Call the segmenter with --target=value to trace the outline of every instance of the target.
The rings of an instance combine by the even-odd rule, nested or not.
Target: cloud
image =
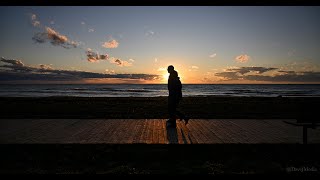
[[[200,68],[197,66],[193,66],[189,67],[192,68],[187,71],[196,71]]]
[[[319,64],[313,63],[312,62],[308,60],[303,60],[305,61],[297,61],[284,64],[281,64],[280,68],[279,66],[279,70],[284,71],[296,71],[294,72],[300,71],[304,71],[306,72],[311,71],[315,72],[320,71],[320,67]]]
[[[81,25],[85,25],[86,23],[82,21],[81,24]]]
[[[38,21],[33,21],[32,24],[33,26],[38,27],[40,26],[40,22]]]
[[[279,73],[286,74],[294,74],[296,72],[294,71],[286,71],[280,70],[282,71],[278,71]]]
[[[218,55],[215,53],[208,56],[211,58],[214,58]]]
[[[52,25],[56,23],[52,20],[53,21],[50,21],[51,26]]]
[[[264,72],[271,71],[278,69],[278,68],[253,67],[240,67],[242,68],[234,69],[229,69],[228,68],[226,72],[223,72],[215,73],[215,76],[220,77],[224,80],[245,80],[256,81],[277,82],[295,82],[316,83],[320,83],[320,72],[308,71],[282,71],[284,70],[277,71],[277,73],[271,76],[272,75],[260,75],[264,73]],[[254,75],[250,74],[246,74],[252,71],[259,73]]]
[[[88,62],[97,62],[101,60],[109,60],[110,63],[115,64],[118,66],[123,67],[132,66],[132,64],[134,61],[134,59],[129,59],[128,61],[122,60],[118,58],[112,57],[110,57],[110,59],[108,54],[104,54],[102,55],[97,52],[94,52],[92,49],[88,48],[86,52]]]
[[[4,71],[8,70],[12,72],[29,72],[34,70],[35,69],[34,67],[26,66],[24,64],[21,60],[11,59],[7,59],[3,57],[2,56],[1,61],[7,64],[3,65],[1,65],[0,68],[3,68],[0,70],[4,70]]]
[[[306,72],[293,72],[282,74],[277,75],[273,76],[263,76],[253,75],[249,75],[245,77],[247,80],[260,81],[280,82],[299,82],[320,83],[320,72],[317,72],[310,71]]]
[[[88,32],[94,32],[95,30],[93,28],[89,28]]]
[[[31,15],[31,20],[34,20],[32,21],[36,20],[36,15],[34,14]]]
[[[35,27],[40,27],[40,21],[37,20],[37,16],[34,14],[32,14],[31,17],[31,24]]]
[[[109,62],[117,65],[118,66],[123,67],[132,66],[132,63],[127,61],[122,60],[118,58],[111,57],[109,60]]]
[[[197,66],[191,66],[192,69],[199,69],[199,67]]]
[[[86,52],[87,58],[88,61],[91,62],[98,62],[100,60],[106,60],[110,57],[109,56],[108,54],[101,55],[97,52],[93,52],[89,47]]]
[[[155,35],[155,32],[151,30],[148,30],[145,34],[145,36],[151,36]]]
[[[107,70],[104,71],[108,74],[116,74],[114,70],[105,69]]]
[[[39,63],[39,68],[43,70],[53,70],[53,69],[50,65],[40,64]]]
[[[51,28],[47,27],[46,26],[46,30],[47,32],[48,38],[52,40],[52,44],[56,45],[57,44],[63,44],[67,42],[68,40],[69,39],[65,36],[60,34]]]
[[[155,57],[154,62],[156,62],[157,64],[158,60],[157,57],[156,59]]]
[[[168,69],[164,67],[159,67],[157,71],[166,71]]]
[[[6,59],[3,57],[1,57],[1,61],[7,63],[17,66],[24,66],[24,65],[21,60],[11,59]]]
[[[249,61],[250,58],[251,57],[245,54],[241,55],[240,55],[235,58],[236,61],[242,63],[247,63],[245,62]]]
[[[237,72],[220,72],[218,73],[213,74],[215,75],[215,76],[224,78],[224,80],[238,80],[240,77]]]
[[[274,68],[258,67],[239,67],[241,68],[237,68],[227,69],[227,71],[230,71],[237,72],[243,75],[244,74],[251,72],[256,72],[260,74],[264,73],[265,72],[275,70],[279,68]]]
[[[119,43],[114,39],[103,43],[102,46],[106,48],[117,48],[119,45]]]
[[[67,49],[72,48],[70,47],[76,48],[78,45],[78,43],[74,41],[70,41],[67,37],[68,36],[62,35],[53,29],[49,27],[47,27],[45,28],[46,32],[40,33],[36,33],[33,37],[34,42],[39,43],[44,43],[48,41],[53,45],[56,46],[61,46]]]
[[[103,73],[98,73],[82,71],[77,71],[65,70],[53,69],[51,66],[42,64],[36,67],[27,66],[23,65],[22,61],[20,61],[21,63],[14,63],[16,62],[20,62],[16,60],[13,61],[9,59],[2,58],[1,61],[8,64],[0,66],[0,81],[17,81],[32,80],[55,81],[70,81],[90,79],[101,79],[112,78],[123,79],[150,80],[159,79],[160,77],[159,75],[145,74],[117,74],[112,70],[108,71],[112,73],[107,74]],[[19,72],[19,68],[24,70]]]

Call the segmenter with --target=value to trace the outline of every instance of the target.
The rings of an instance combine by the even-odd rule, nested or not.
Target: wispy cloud
[[[81,23],[81,25],[85,25],[86,24],[83,20]]]
[[[302,61],[296,61],[284,64],[282,64],[279,68],[279,70],[288,71],[320,71],[320,65],[317,63],[312,63],[311,60],[306,60]]]
[[[40,64],[39,66],[33,67],[24,65],[22,61],[20,60],[1,58],[2,62],[7,63],[4,65],[0,65],[0,81],[16,81],[23,80],[21,81],[27,80],[60,81],[76,81],[88,79],[99,79],[114,78],[126,80],[126,79],[130,80],[131,79],[151,80],[160,79],[159,75],[145,74],[117,74],[112,70],[106,70],[107,73],[98,73],[82,71],[78,71],[64,70],[54,69],[49,65]]]
[[[38,21],[34,21],[33,20],[32,25],[36,27],[40,26],[40,22]]]
[[[243,54],[238,56],[235,58],[236,61],[242,63],[246,63],[248,60],[249,62],[250,56],[246,55],[247,54]]]
[[[88,31],[89,32],[93,32],[96,31],[92,28],[89,28]]]
[[[18,66],[24,66],[24,65],[21,60],[11,59],[6,59],[3,57],[1,57],[1,61],[7,63]]]
[[[216,53],[214,53],[208,56],[211,58],[214,58],[218,55]]]
[[[88,61],[91,62],[97,62],[101,60],[107,60],[109,57],[109,55],[107,54],[100,55],[98,52],[94,52],[92,49],[88,48],[86,52],[87,58]]]
[[[145,33],[146,34],[144,35],[149,37],[150,36],[154,36],[155,34],[155,32],[151,30],[149,30]]]
[[[280,70],[282,71],[278,71],[279,73],[286,74],[294,74],[296,72],[294,71],[284,71]]]
[[[165,71],[168,70],[164,67],[159,67],[157,71]]]
[[[240,73],[241,74],[245,74],[251,72],[256,72],[260,74],[264,73],[265,72],[275,70],[279,68],[274,68],[258,67],[241,67],[239,68],[235,68],[227,69],[227,71],[231,71]]]
[[[289,57],[291,57],[296,55],[296,50],[289,50],[291,51],[287,51],[289,52],[287,53]]]
[[[192,69],[199,69],[199,67],[197,66],[191,66]]]
[[[155,57],[154,62],[157,63],[158,61],[157,57],[156,59]]]
[[[31,15],[31,19],[32,21],[36,20],[36,15],[34,14]]]
[[[114,70],[105,69],[107,70],[104,71],[108,74],[116,74]]]
[[[129,60],[130,62],[134,62],[135,60],[130,58]]]
[[[67,36],[63,35],[56,31],[52,28],[44,26],[45,27],[41,26],[40,21],[37,20],[37,16],[34,14],[32,14],[31,17],[31,21],[32,25],[39,28],[43,30],[45,32],[41,32],[35,33],[33,37],[32,38],[33,41],[37,43],[44,43],[48,41],[53,45],[57,46],[61,46],[67,49],[71,48],[72,47],[76,48],[79,44],[79,43],[68,39]],[[54,21],[50,21],[50,24],[54,24]]]
[[[224,81],[225,80],[238,80],[240,77],[237,72],[220,72],[213,74],[218,77],[222,77]]]
[[[118,66],[123,67],[132,66],[132,63],[124,60],[118,59],[120,58],[111,57],[109,60],[109,62],[117,65]]]
[[[197,66],[193,66],[195,65],[191,66],[189,70],[187,71],[196,71],[200,68]]]
[[[37,18],[36,14],[32,14],[31,17],[31,24],[35,27],[40,27],[40,21],[37,20]]]
[[[307,72],[292,72],[278,75],[272,76],[263,76],[253,75],[249,75],[245,78],[248,80],[261,81],[282,82],[305,82],[320,83],[320,72],[317,72],[309,71]]]
[[[117,48],[119,45],[119,41],[118,43],[115,39],[111,39],[113,40],[110,40],[106,42],[105,42],[101,45],[106,48]]]
[[[39,68],[43,70],[52,70],[54,69],[50,66],[52,65],[40,64],[39,64]]]
[[[264,72],[271,71],[278,69],[278,68],[255,67],[240,67],[242,68],[234,69],[229,69],[228,68],[226,72],[223,72],[215,73],[215,76],[220,77],[224,80],[245,80],[256,81],[277,82],[296,82],[315,83],[320,83],[320,72],[308,71],[286,71],[282,70],[276,71],[278,72],[273,75],[262,75]],[[253,71],[258,73],[256,74],[246,74]]]
[[[39,43],[44,43],[48,41],[53,45],[58,46],[64,47],[64,48],[68,49],[72,47],[75,48],[78,46],[78,43],[74,41],[69,40],[67,37],[67,36],[61,34],[53,29],[49,27],[45,27],[45,32],[41,33],[36,33],[32,38],[34,42]]]

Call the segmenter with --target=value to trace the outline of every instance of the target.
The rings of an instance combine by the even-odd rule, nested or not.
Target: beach
[[[0,104],[2,108],[1,118],[78,118],[82,119],[93,118],[120,119],[155,119],[168,118],[167,101],[167,97],[0,97]],[[220,118],[235,119],[239,118],[260,119],[270,119],[274,118],[289,119],[294,119],[306,110],[312,110],[316,111],[316,107],[320,107],[320,97],[238,97],[216,96],[207,96],[203,97],[184,97],[179,106],[179,109],[191,118],[211,119]]]

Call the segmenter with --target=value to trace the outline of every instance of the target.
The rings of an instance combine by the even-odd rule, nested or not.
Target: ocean
[[[167,84],[58,84],[41,84],[33,85],[29,84],[11,85],[0,84],[0,97],[39,97],[62,96],[91,97],[151,97],[168,96]],[[203,84],[183,84],[183,96],[239,96],[272,97],[282,96],[285,97],[291,96],[298,97],[320,97],[320,85],[318,84],[311,85],[291,84],[289,85],[259,84],[217,84],[213,85]]]

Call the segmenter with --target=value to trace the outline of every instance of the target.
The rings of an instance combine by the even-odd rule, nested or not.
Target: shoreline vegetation
[[[162,119],[168,117],[167,104],[167,97],[0,97],[0,105],[2,108],[2,113],[0,113],[0,119],[29,118],[33,118],[37,119],[46,118],[52,119],[57,118],[68,118],[93,119],[97,118],[114,119]],[[252,119],[294,119],[298,117],[300,113],[307,109],[313,110],[320,106],[320,97],[235,97],[213,96],[205,97],[184,97],[179,106],[180,110],[186,114],[192,119],[224,119],[239,119],[243,118]]]

